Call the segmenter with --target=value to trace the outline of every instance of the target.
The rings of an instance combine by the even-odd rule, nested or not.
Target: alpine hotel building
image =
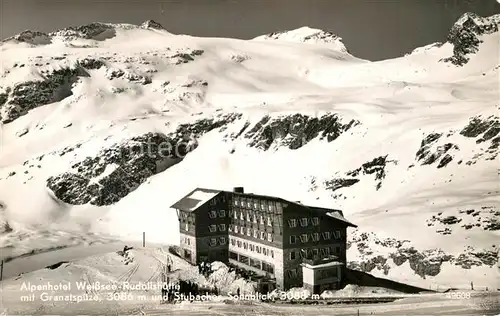
[[[193,264],[204,262],[221,261],[268,278],[276,287],[285,290],[295,287],[305,287],[317,293],[327,289],[339,288],[344,274],[346,261],[346,239],[347,227],[357,227],[344,218],[340,210],[313,207],[275,197],[244,193],[243,187],[236,187],[232,192],[198,188],[191,192],[172,206],[177,211],[180,225],[180,245],[184,259]]]

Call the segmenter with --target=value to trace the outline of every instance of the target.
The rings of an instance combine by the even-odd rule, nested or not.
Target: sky
[[[445,41],[448,33],[454,22],[465,12],[473,12],[483,16],[488,16],[500,13],[500,4],[495,0],[232,0],[105,0],[0,0],[0,38],[4,39],[27,29],[47,32],[66,27],[87,24],[93,22],[125,23],[138,24],[150,19],[157,21],[172,33],[208,37],[226,37],[247,39],[276,31],[293,29],[305,26],[327,30],[339,35],[350,52],[357,57],[374,61],[402,56],[416,48],[439,41]]]

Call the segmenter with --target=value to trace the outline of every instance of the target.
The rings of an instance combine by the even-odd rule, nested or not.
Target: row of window
[[[312,259],[316,257],[316,258],[329,256],[330,254],[339,255],[340,255],[341,251],[341,247],[339,246],[334,246],[330,247],[326,247],[311,249],[301,249],[297,251],[292,250],[289,254],[289,258],[290,260],[294,260],[298,258],[303,259]]]
[[[317,217],[310,218],[304,217],[305,218],[295,219],[289,219],[288,222],[288,226],[292,228],[297,227],[297,222],[299,223],[301,227],[306,227],[310,224],[313,226],[318,226],[319,224],[319,218]]]
[[[233,239],[230,240],[231,245],[241,248],[245,250],[249,250],[256,253],[265,255],[274,258],[274,251],[261,246],[251,244],[251,243]]]
[[[219,210],[217,211],[213,210],[209,212],[209,217],[210,219],[214,219],[218,217],[224,218],[225,216],[226,218],[226,211],[224,210]]]
[[[214,237],[210,238],[209,242],[209,246],[213,246],[212,247],[219,245],[226,245],[227,241],[226,237],[224,236],[220,236],[222,237]]]
[[[244,264],[252,267],[269,273],[274,274],[274,265],[257,259],[252,258],[230,251],[229,254],[229,258]]]
[[[237,225],[230,225],[229,228],[229,232],[233,232],[236,234],[240,233],[238,234],[249,236],[249,237],[253,236],[253,238],[258,238],[265,241],[267,236],[267,241],[272,242],[273,242],[273,234],[271,233],[267,233],[256,229],[241,227]]]
[[[318,242],[322,236],[323,240],[340,239],[342,238],[342,234],[341,231],[334,231],[332,232],[313,233],[307,234],[309,233],[302,234],[298,236],[294,235],[289,236],[289,240],[290,244],[295,244],[300,241],[302,243],[307,243],[311,241],[314,242]]]
[[[272,212],[277,211],[278,213],[282,212],[283,208],[287,206],[279,202],[270,201],[254,199],[250,198],[243,198],[235,197],[233,201],[234,206],[237,206],[255,210],[266,211]]]
[[[229,213],[235,218],[233,219],[239,219],[243,221],[245,220],[249,222],[258,223],[259,223],[263,225],[267,223],[268,226],[272,227],[273,223],[271,217],[267,216],[267,220],[266,221],[263,215],[259,215],[255,212],[251,212],[249,211],[245,212],[241,210],[237,209],[235,209],[235,210]],[[245,215],[246,212],[246,217]]]

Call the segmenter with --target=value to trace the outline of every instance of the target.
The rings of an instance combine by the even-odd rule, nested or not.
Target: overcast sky
[[[27,29],[49,32],[55,29],[94,22],[106,22],[139,24],[148,19],[152,19],[160,23],[170,32],[196,36],[229,37],[249,39],[262,34],[306,26],[332,31],[343,38],[345,44],[352,54],[358,57],[371,60],[377,60],[401,56],[417,47],[444,40],[454,22],[465,12],[473,12],[483,16],[487,16],[500,13],[500,4],[495,0],[232,0],[108,0],[104,1],[90,0],[0,0],[0,37],[3,39]]]

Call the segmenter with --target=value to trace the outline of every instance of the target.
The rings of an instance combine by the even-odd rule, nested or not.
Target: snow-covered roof
[[[179,209],[185,211],[191,212],[195,210],[207,202],[222,191],[217,190],[200,188],[196,188],[196,189],[192,191],[184,197],[171,206],[171,208]]]

